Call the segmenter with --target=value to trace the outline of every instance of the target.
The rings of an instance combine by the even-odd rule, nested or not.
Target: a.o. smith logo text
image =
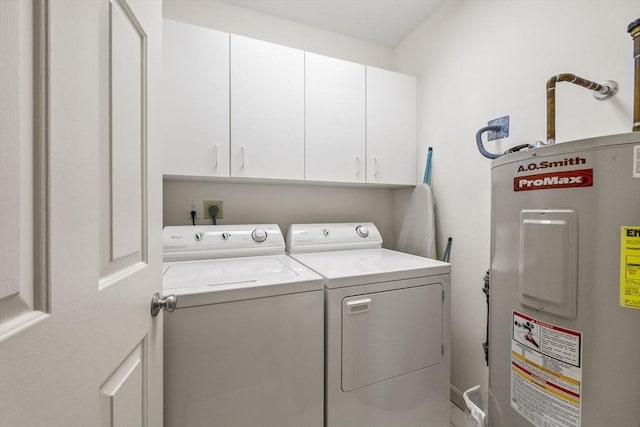
[[[514,191],[523,191],[547,189],[585,187],[589,187],[593,186],[593,169],[581,169],[583,170],[563,171],[532,175],[514,177]]]
[[[570,166],[576,166],[586,164],[587,160],[584,158],[576,156],[578,157],[566,158],[561,160],[549,161],[532,162],[527,165],[520,165],[517,170],[517,172],[522,172],[554,168]]]

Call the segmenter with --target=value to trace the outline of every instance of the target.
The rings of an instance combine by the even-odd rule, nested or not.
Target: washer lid
[[[438,275],[450,273],[450,264],[444,262],[385,249],[363,249],[357,250],[323,252],[296,254],[291,256],[324,277],[326,288],[336,288],[405,279]]]
[[[174,294],[178,297],[178,308],[247,299],[302,292],[322,289],[322,278],[299,263],[284,255],[248,257],[221,259],[171,262],[163,264],[163,287],[165,295]]]

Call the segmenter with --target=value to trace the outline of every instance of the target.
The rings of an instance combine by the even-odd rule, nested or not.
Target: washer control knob
[[[360,225],[356,227],[356,231],[359,236],[364,238],[368,237],[369,233],[369,230],[365,227]]]
[[[251,235],[252,239],[258,243],[263,242],[267,239],[267,233],[264,229],[260,228],[256,229],[254,229]]]
[[[325,228],[326,229],[322,229],[322,233],[324,237],[325,235],[325,237],[329,235],[329,230]]]
[[[229,232],[224,232],[221,234],[221,238],[224,242],[225,241],[229,240],[230,236],[231,236]]]

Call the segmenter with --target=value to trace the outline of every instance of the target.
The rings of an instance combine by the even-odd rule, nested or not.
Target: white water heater
[[[492,163],[492,230],[489,355],[489,425],[496,427],[640,427],[640,132],[557,144],[500,157]]]

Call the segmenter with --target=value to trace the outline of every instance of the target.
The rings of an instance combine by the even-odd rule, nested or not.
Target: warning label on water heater
[[[640,226],[621,226],[621,233],[620,264],[620,305],[624,307],[640,309]]]
[[[582,347],[582,333],[547,323],[513,310],[511,357],[511,407],[537,427],[579,427],[581,415]]]

